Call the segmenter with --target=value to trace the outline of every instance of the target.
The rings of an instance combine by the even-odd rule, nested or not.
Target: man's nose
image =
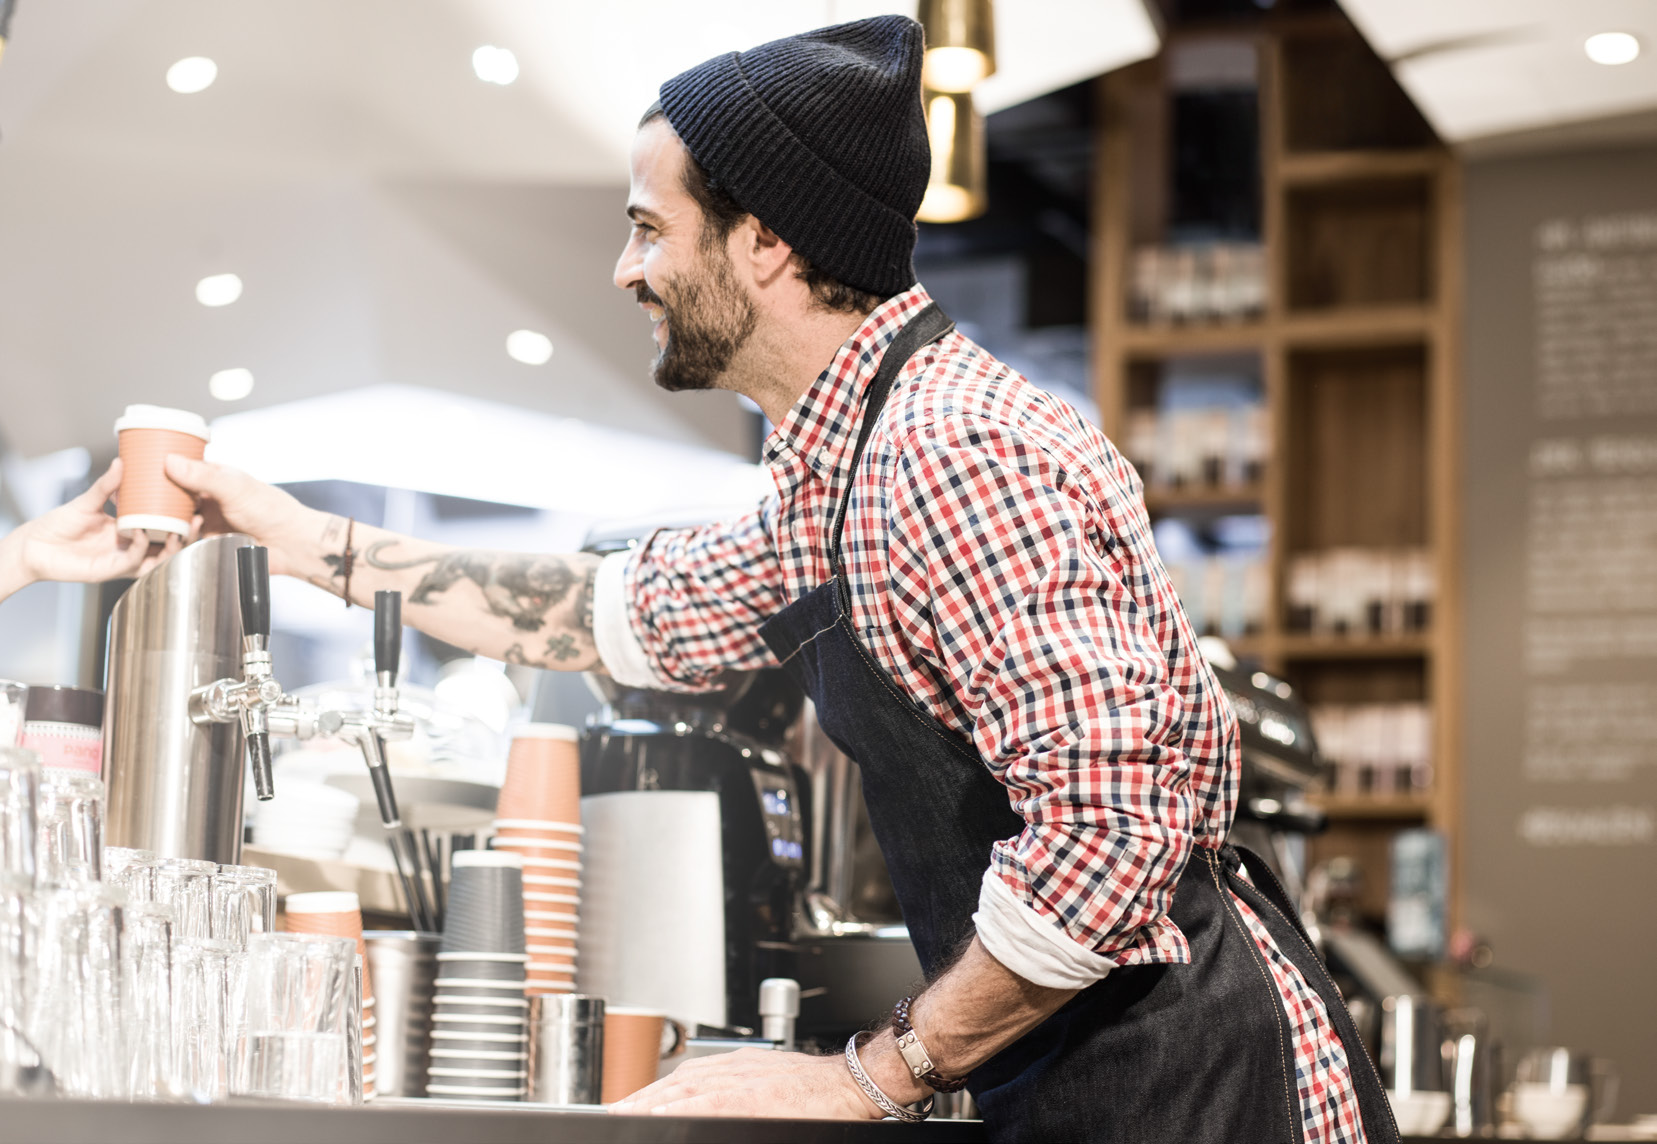
[[[642,258],[638,250],[638,241],[631,236],[617,260],[613,276],[613,282],[618,288],[631,291],[642,278]]]

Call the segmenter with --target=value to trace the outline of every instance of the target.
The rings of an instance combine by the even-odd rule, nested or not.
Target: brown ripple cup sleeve
[[[664,1055],[665,1018],[663,1014],[639,1009],[606,1007],[602,1062],[602,1103],[610,1104],[625,1098],[654,1082]]]
[[[210,434],[205,421],[191,412],[156,406],[132,405],[116,423],[119,456],[122,462],[122,481],[117,493],[117,528],[124,532],[144,532],[151,541],[163,541],[170,535],[187,536],[196,507],[193,495],[170,480],[165,473],[165,457],[176,454],[201,461]]]
[[[552,823],[580,823],[580,763],[578,737],[574,728],[552,724],[527,724],[516,729],[510,748],[507,771],[497,803],[497,817],[509,820],[528,820]]]

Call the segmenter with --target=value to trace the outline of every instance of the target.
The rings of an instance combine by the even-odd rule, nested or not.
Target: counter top
[[[435,1101],[385,1100],[357,1109],[311,1108],[295,1104],[235,1102],[211,1106],[44,1100],[0,1099],[0,1143],[106,1144],[114,1139],[135,1144],[220,1144],[228,1140],[247,1142],[279,1141],[307,1144],[460,1144],[486,1140],[494,1144],[769,1144],[779,1139],[804,1144],[969,1144],[985,1139],[978,1121],[933,1121],[916,1125],[870,1122],[609,1116],[601,1111],[526,1104],[467,1104]]]

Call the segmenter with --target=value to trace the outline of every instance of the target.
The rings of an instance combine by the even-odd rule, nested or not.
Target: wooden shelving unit
[[[1345,853],[1366,865],[1365,913],[1384,910],[1386,840],[1398,829],[1425,824],[1444,829],[1451,840],[1452,922],[1459,916],[1454,825],[1458,817],[1460,724],[1456,498],[1461,220],[1459,167],[1343,16],[1331,13],[1196,30],[1172,27],[1164,55],[1101,79],[1090,296],[1095,389],[1106,432],[1119,441],[1146,364],[1181,356],[1256,354],[1274,440],[1264,479],[1247,493],[1153,491],[1148,500],[1154,516],[1249,501],[1270,520],[1272,601],[1266,630],[1233,646],[1236,653],[1293,682],[1310,701],[1429,701],[1434,719],[1434,784],[1427,795],[1324,795],[1334,826],[1313,843],[1314,860]],[[1268,271],[1268,303],[1258,319],[1182,325],[1137,323],[1130,315],[1129,286],[1134,250],[1162,242],[1170,167],[1169,52],[1195,40],[1245,42],[1258,53],[1261,233]],[[1429,547],[1438,585],[1431,631],[1420,635],[1336,638],[1287,631],[1283,601],[1287,565],[1294,553],[1340,546]]]

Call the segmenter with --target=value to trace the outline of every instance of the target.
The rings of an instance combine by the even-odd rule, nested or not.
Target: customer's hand
[[[283,490],[262,482],[230,466],[195,460],[175,454],[166,457],[166,476],[198,498],[201,536],[235,532],[244,533],[269,549],[270,571],[274,574],[295,574],[294,555],[302,536],[311,540],[310,533],[316,530],[311,518],[319,516]]]
[[[88,490],[64,505],[20,526],[0,542],[0,599],[32,583],[42,580],[97,582],[140,575],[179,549],[183,538],[171,536],[165,544],[151,544],[142,534],[126,535],[117,532],[115,518],[104,510],[121,481],[121,463],[118,458]]]
[[[624,1115],[715,1116],[862,1120],[880,1118],[880,1110],[862,1093],[839,1054],[824,1056],[755,1049],[743,1050],[685,1061],[673,1073],[612,1106],[611,1112]]]

